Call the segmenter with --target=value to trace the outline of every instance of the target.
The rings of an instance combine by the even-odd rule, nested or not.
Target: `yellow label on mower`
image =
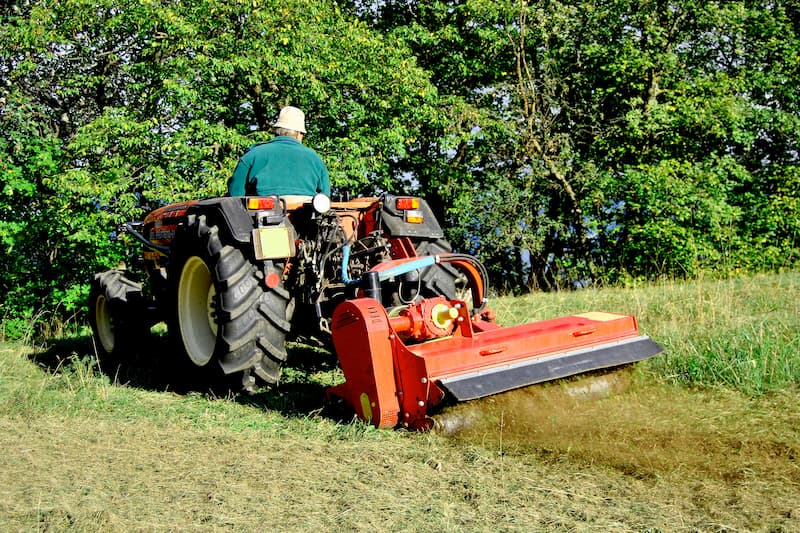
[[[373,414],[372,409],[373,404],[365,391],[360,396],[360,402],[364,419],[369,423],[372,419]]]

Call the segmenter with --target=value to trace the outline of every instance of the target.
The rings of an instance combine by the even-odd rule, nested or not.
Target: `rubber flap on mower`
[[[440,382],[442,387],[459,401],[471,400],[529,385],[555,380],[583,373],[636,362],[653,356],[661,352],[663,348],[646,336],[641,336],[582,349],[537,358],[486,370],[479,370],[472,373],[443,379]]]

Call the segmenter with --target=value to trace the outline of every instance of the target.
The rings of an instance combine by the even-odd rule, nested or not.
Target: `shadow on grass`
[[[242,391],[239,372],[233,376],[224,376],[218,368],[202,369],[182,360],[186,358],[172,346],[165,334],[156,334],[142,340],[141,344],[124,356],[113,360],[98,356],[93,337],[89,336],[50,340],[45,347],[36,349],[30,355],[31,360],[51,373],[67,371],[80,360],[90,357],[92,366],[108,377],[111,382],[130,387],[159,392],[169,391],[179,394],[199,393],[211,398],[226,398],[262,409],[276,411],[290,417],[320,416],[338,421],[350,421],[354,413],[338,404],[329,404],[326,400],[326,388],[334,382],[338,367],[336,356],[327,351],[307,345],[290,343],[287,347],[288,357],[280,384],[273,386],[265,386],[253,395]]]

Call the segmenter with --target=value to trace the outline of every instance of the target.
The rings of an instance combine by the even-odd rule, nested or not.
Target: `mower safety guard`
[[[388,428],[400,425],[417,429],[429,428],[432,422],[428,414],[449,395],[461,402],[532,384],[561,378],[589,371],[626,364],[645,359],[660,353],[662,348],[647,337],[639,334],[635,317],[596,311],[517,326],[503,328],[485,319],[485,314],[471,316],[464,302],[440,297],[411,305],[397,316],[390,317],[378,301],[366,297],[344,302],[335,309],[332,322],[333,341],[346,381],[328,390],[329,396],[340,397],[353,407],[360,419],[379,427]]]

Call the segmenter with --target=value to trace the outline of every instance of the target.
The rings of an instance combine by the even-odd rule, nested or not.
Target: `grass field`
[[[291,351],[292,367],[283,386],[250,398],[194,393],[173,383],[163,361],[170,355],[157,339],[144,347],[141,359],[110,377],[97,369],[88,337],[0,345],[0,530],[167,531],[800,531],[800,273],[749,278],[500,298],[492,302],[502,324],[511,324],[593,309],[636,314],[643,331],[665,346],[665,354],[616,375],[628,385],[613,395],[588,399],[571,396],[570,382],[534,387],[453,407],[441,415],[451,429],[428,434],[377,430],[359,423],[337,421],[322,410],[322,391],[340,377],[332,361],[300,346]]]

